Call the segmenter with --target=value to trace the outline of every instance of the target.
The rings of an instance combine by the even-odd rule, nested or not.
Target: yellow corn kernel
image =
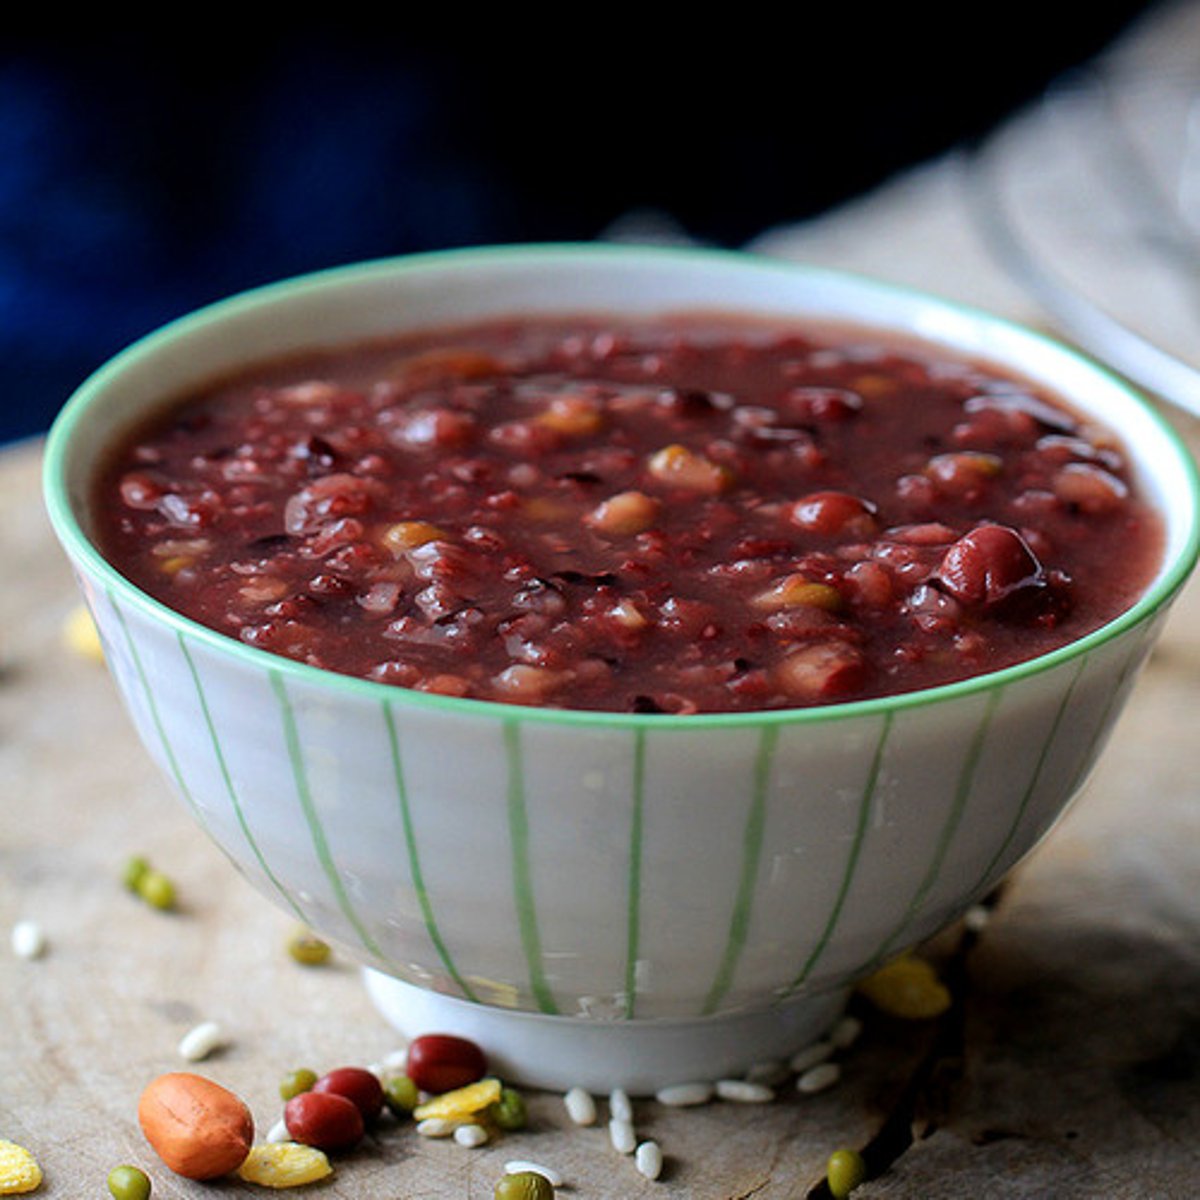
[[[652,476],[661,482],[684,489],[712,494],[716,494],[728,489],[734,481],[733,473],[726,467],[713,462],[706,457],[678,444],[670,444],[655,453],[649,458],[648,469]]]
[[[528,499],[523,502],[521,510],[524,515],[531,520],[538,521],[549,521],[562,520],[571,516],[575,510],[570,505],[549,497],[537,496]]]
[[[184,569],[193,565],[195,561],[193,557],[186,555],[177,555],[164,559],[159,565],[161,570],[167,575],[174,576]]]
[[[397,365],[396,373],[403,382],[411,384],[442,378],[469,380],[493,375],[503,370],[503,363],[491,354],[466,347],[440,347],[421,352],[404,359]]]
[[[581,396],[565,395],[554,398],[546,408],[536,418],[539,424],[566,436],[584,436],[598,432],[603,427],[604,421],[602,410],[596,402]]]
[[[865,399],[877,398],[890,394],[896,390],[897,385],[896,381],[886,375],[871,373],[865,373],[854,378],[850,385],[852,389]]]
[[[909,956],[904,956],[884,966],[858,984],[857,990],[864,995],[881,1011],[903,1019],[922,1020],[939,1016],[950,1007],[952,1000],[951,993],[939,979],[933,967],[923,959]]]
[[[381,542],[396,558],[400,557],[406,552],[432,541],[445,539],[446,535],[438,526],[424,521],[401,521],[387,527],[382,534]]]
[[[65,645],[74,653],[97,662],[102,662],[104,657],[102,646],[97,629],[89,610],[83,605],[78,605],[68,615],[63,625],[62,634]]]
[[[774,612],[804,606],[816,608],[829,612],[837,611],[842,605],[842,597],[839,591],[830,585],[810,581],[800,574],[792,574],[778,581],[768,589],[753,598],[752,605],[761,611]]]
[[[273,1189],[279,1189],[300,1186],[318,1181],[329,1176],[333,1169],[326,1155],[318,1149],[292,1142],[259,1144],[253,1147],[237,1171],[238,1176],[245,1181]]]
[[[443,1094],[416,1108],[412,1114],[417,1121],[429,1118],[458,1119],[469,1117],[484,1110],[500,1099],[502,1088],[500,1080],[493,1078],[488,1078]]]
[[[34,1191],[40,1186],[43,1176],[41,1169],[31,1153],[27,1150],[13,1142],[0,1139],[0,1195],[11,1195],[22,1194]]]
[[[658,501],[639,491],[633,490],[616,494],[601,502],[585,519],[588,524],[603,534],[617,536],[631,536],[643,532],[651,527],[658,517],[660,506]]]

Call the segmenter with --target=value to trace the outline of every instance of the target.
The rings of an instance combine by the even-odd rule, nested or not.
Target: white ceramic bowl
[[[102,368],[68,403],[50,436],[45,473],[49,510],[100,630],[110,666],[141,737],[199,823],[262,892],[367,965],[375,999],[406,1033],[447,1029],[477,1037],[509,1076],[542,1085],[647,1090],[679,1078],[723,1075],[796,1047],[833,1020],[853,979],[945,925],[990,889],[1044,834],[1089,773],[1198,549],[1195,466],[1165,423],[1118,379],[1047,339],[993,318],[890,287],[735,254],[605,247],[536,247],[456,252],[367,265],[288,282],[221,303],[151,335]],[[922,337],[1039,380],[1122,434],[1144,487],[1168,519],[1161,571],[1133,609],[1080,642],[1017,667],[926,692],[812,710],[681,717],[569,712],[445,698],[348,678],[263,653],[197,625],[136,590],[106,563],[90,539],[89,489],[100,451],[137,417],[213,374],[295,349],[503,314],[566,310],[649,314],[696,307],[863,323]]]

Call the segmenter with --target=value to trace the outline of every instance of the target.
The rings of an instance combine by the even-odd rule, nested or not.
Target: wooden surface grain
[[[176,1043],[200,1019],[218,1019],[229,1033],[229,1046],[197,1068],[243,1095],[264,1132],[278,1118],[277,1078],[299,1064],[319,1069],[378,1060],[398,1043],[368,1001],[352,963],[299,967],[283,951],[291,921],[260,898],[196,828],[141,749],[103,667],[69,652],[61,640],[62,623],[77,603],[73,582],[42,511],[38,482],[39,444],[0,452],[0,660],[0,928],[36,919],[49,939],[45,957],[25,962],[0,945],[0,1135],[30,1148],[44,1167],[46,1197],[102,1196],[107,1170],[122,1161],[143,1165],[161,1197],[245,1195],[257,1189],[236,1181],[200,1185],[176,1178],[157,1162],[135,1123],[138,1092],[156,1073],[181,1068]],[[1192,1197],[1200,1174],[1200,858],[1196,702],[1200,663],[1200,597],[1194,584],[1182,596],[1099,770],[1081,800],[1016,876],[970,961],[963,1075],[894,1169],[857,1193],[870,1197]],[[506,1159],[529,1158],[557,1166],[579,1197],[785,1198],[805,1195],[834,1147],[862,1145],[894,1102],[928,1041],[928,1027],[869,1015],[864,1039],[845,1056],[842,1084],[815,1098],[787,1092],[771,1106],[668,1111],[650,1102],[638,1104],[638,1133],[659,1140],[669,1163],[662,1181],[650,1184],[608,1146],[603,1128],[573,1129],[555,1095],[534,1095],[532,1128],[478,1150],[420,1140],[409,1127],[385,1123],[316,1190],[328,1197],[489,1197]],[[118,881],[124,859],[137,851],[170,873],[180,889],[179,911],[158,913],[135,900]],[[1194,447],[1200,443],[1196,424],[1174,419]]]

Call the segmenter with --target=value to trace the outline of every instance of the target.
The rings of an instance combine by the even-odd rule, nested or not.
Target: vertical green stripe
[[[710,1015],[716,1011],[731,985],[737,964],[744,947],[752,913],[765,826],[767,795],[773,757],[778,735],[778,726],[762,726],[754,770],[752,795],[743,832],[741,872],[725,947],[717,972],[702,1009],[702,1015]]]
[[[531,991],[541,1012],[556,1015],[559,1011],[544,974],[539,929],[529,861],[529,830],[525,799],[524,769],[521,749],[519,722],[504,721],[503,732],[508,764],[508,782],[507,803],[512,862],[513,888],[521,939],[527,961]]]
[[[383,716],[389,739],[393,769],[407,849],[412,885],[420,907],[428,936],[445,969],[466,999],[478,1002],[478,997],[460,974],[446,947],[435,918],[421,868],[403,768],[398,735],[389,703],[385,699],[382,703]]]
[[[825,951],[840,917],[855,874],[869,822],[871,809],[880,773],[884,751],[892,725],[894,714],[890,711],[885,714],[860,802],[856,826],[842,880],[831,913],[821,934],[805,962],[780,999],[785,999],[804,983]]]
[[[137,674],[155,727],[172,776],[177,786],[197,820],[207,830],[202,814],[183,776],[174,752],[166,733],[150,683],[123,612],[110,589],[107,594],[110,604],[118,619],[129,653]]]
[[[625,1019],[634,1019],[636,999],[636,967],[639,949],[640,927],[640,902],[642,855],[645,754],[645,731],[639,727],[634,734],[634,757],[632,787],[633,807],[631,818],[627,904],[627,940],[625,986]]]
[[[972,738],[961,770],[952,804],[939,836],[931,863],[908,905],[903,916],[862,969],[864,973],[869,972],[884,959],[913,923],[929,893],[937,882],[945,859],[966,807],[987,734],[1004,689],[998,686],[989,693],[984,714]]]
[[[1076,771],[1068,794],[1072,796],[1080,786],[1097,750],[1098,743],[1104,734],[1113,710],[1135,666],[1139,661],[1145,643],[1149,636],[1154,623],[1150,622],[1143,630],[1143,634],[1123,664],[1084,754]]]
[[[192,677],[201,709],[224,784],[238,824],[250,849],[263,873],[299,920],[305,924],[309,923],[307,917],[288,890],[284,887],[268,865],[251,831],[238,798],[197,669],[182,632],[177,631],[177,640]]]
[[[386,961],[385,956],[358,916],[351,902],[332,856],[326,836],[317,814],[307,777],[300,740],[293,709],[280,674],[274,668],[267,673],[279,704],[287,748],[292,769],[296,790],[318,860],[326,876],[342,914],[354,929],[365,949],[374,957]]]
[[[992,874],[1014,839],[1038,785],[1061,726],[1076,686],[1089,659],[1083,657],[1059,704],[1054,718],[1037,760],[1032,774],[1007,833],[981,875],[979,884],[973,889],[972,894],[981,894],[989,889]]]

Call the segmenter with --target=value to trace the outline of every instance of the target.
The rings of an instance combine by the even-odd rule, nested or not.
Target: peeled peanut
[[[254,1125],[250,1110],[239,1097],[209,1079],[194,1074],[181,1072],[165,1074],[152,1081],[143,1092],[138,1105],[138,1119],[146,1138],[165,1164],[178,1175],[197,1180],[209,1180],[233,1171],[245,1160],[253,1143]]]

